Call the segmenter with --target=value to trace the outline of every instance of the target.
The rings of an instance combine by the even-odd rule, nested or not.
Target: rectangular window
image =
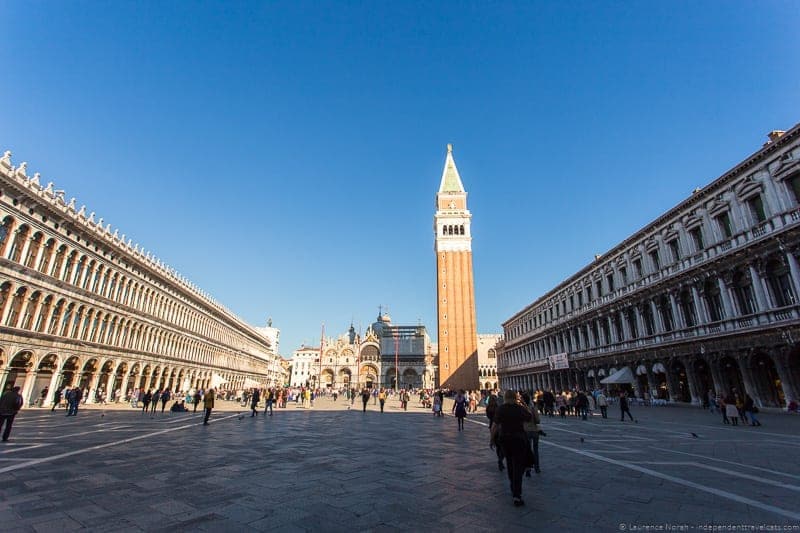
[[[731,220],[728,212],[726,212],[714,217],[718,225],[723,238],[724,239],[728,239],[733,235]]]
[[[622,283],[623,286],[627,286],[628,282],[627,271],[626,267],[621,267],[619,270],[620,276]]]
[[[701,227],[697,227],[689,231],[697,252],[704,251],[705,245],[703,238],[702,231]]]
[[[598,297],[601,297],[602,295],[602,281],[600,280],[599,279],[596,283],[596,292]]]
[[[578,295],[578,306],[581,307],[583,306],[583,292],[581,291],[582,292],[578,292],[577,297]]]
[[[642,266],[641,259],[637,259],[633,261],[633,265],[635,273],[637,279],[642,277],[643,273],[642,270]]]
[[[592,289],[591,285],[590,285],[586,287],[586,297],[587,303],[592,301]]]
[[[653,271],[656,272],[660,270],[661,269],[660,260],[658,252],[658,250],[655,250],[649,253],[649,255],[653,267]]]
[[[678,239],[674,239],[670,241],[669,240],[668,244],[672,257],[674,263],[680,260],[680,249]]]
[[[609,292],[613,292],[615,290],[613,274],[608,274],[606,278],[607,283]]]
[[[766,214],[764,208],[763,201],[760,194],[748,200],[747,203],[753,217],[756,223],[762,222],[766,220]]]

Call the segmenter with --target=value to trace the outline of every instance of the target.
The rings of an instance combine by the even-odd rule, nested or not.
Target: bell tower
[[[471,214],[467,208],[467,196],[453,158],[452,145],[448,143],[446,159],[439,190],[436,196],[436,212],[434,218],[435,245],[437,276],[437,319],[439,358],[437,386],[455,389],[479,389],[477,350],[477,334],[471,244]]]

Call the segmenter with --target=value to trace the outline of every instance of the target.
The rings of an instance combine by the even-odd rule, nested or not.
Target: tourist
[[[164,390],[161,395],[161,399],[162,407],[161,412],[164,413],[166,404],[170,399],[171,397],[171,393],[169,389],[164,389]]]
[[[707,397],[708,408],[710,413],[712,414],[715,412],[716,402],[716,397],[712,390],[708,389],[706,397]]]
[[[725,409],[727,418],[730,420],[733,426],[738,426],[739,413],[738,409],[736,405],[736,400],[735,396],[731,392],[725,399]]]
[[[138,408],[138,402],[140,398],[141,393],[139,389],[135,388],[131,395],[130,402],[131,400],[131,407],[134,408]]]
[[[159,388],[152,394],[151,401],[151,406],[150,413],[153,414],[156,412],[157,405],[160,400],[161,396],[161,389]]]
[[[55,408],[59,406],[60,405],[63,393],[63,388],[58,388],[54,395],[51,411],[51,412],[55,410]]]
[[[265,409],[264,414],[267,415],[267,411],[269,411],[269,416],[273,416],[273,403],[275,400],[275,388],[271,388],[266,391]],[[280,407],[280,402],[279,405]]]
[[[196,390],[193,396],[193,412],[196,412],[198,406],[202,398],[202,395],[200,389],[196,389]]]
[[[370,398],[370,393],[368,389],[367,388],[363,388],[361,393],[362,403],[363,407],[362,412],[365,412],[366,410],[367,405]]]
[[[142,410],[142,414],[144,414],[148,412],[148,408],[150,404],[152,401],[153,395],[152,393],[149,389],[144,395],[142,398],[142,402],[143,406]]]
[[[40,396],[39,406],[44,408],[45,404],[46,398],[49,391],[49,387],[45,386],[43,390],[41,391]]]
[[[522,393],[522,398],[523,402],[531,410],[532,420],[524,423],[524,428],[527,435],[533,456],[533,466],[534,470],[537,474],[541,473],[539,459],[539,438],[541,430],[541,417],[534,403],[526,393]],[[531,477],[531,470],[529,466],[525,473],[525,477]]]
[[[716,403],[722,415],[723,424],[730,424],[727,414],[727,408],[725,400],[721,393],[717,395]]]
[[[556,395],[555,400],[556,406],[559,412],[560,418],[565,419],[566,417],[567,405],[567,399],[563,391],[561,394]]]
[[[410,400],[410,396],[409,392],[405,389],[404,388],[401,392],[400,397],[401,405],[404,411],[407,411],[408,408],[408,404]]]
[[[749,418],[751,426],[760,426],[762,425],[755,415],[759,412],[758,408],[755,404],[753,399],[749,395],[745,393],[745,397],[743,407],[745,415]]]
[[[477,411],[477,396],[475,392],[474,391],[470,391],[468,396],[469,402],[469,412],[473,413]]]
[[[608,407],[608,402],[607,398],[602,390],[600,390],[597,395],[596,400],[597,405],[600,410],[602,418],[607,419]]]
[[[469,403],[465,395],[465,392],[462,388],[457,395],[454,402],[451,412],[455,414],[458,422],[458,431],[463,431],[464,427],[464,419],[467,415],[467,410]]]
[[[7,442],[9,438],[13,422],[16,415],[23,405],[23,397],[19,394],[20,390],[20,386],[15,386],[10,390],[5,392],[0,398],[0,429],[5,428],[2,434],[2,442]]]
[[[524,422],[533,420],[533,416],[531,412],[514,390],[507,390],[504,395],[504,403],[498,407],[494,417],[494,423],[492,427],[492,433],[491,446],[498,446],[498,435],[507,461],[507,469],[514,506],[521,506],[525,504],[522,498],[522,479],[526,465],[529,448],[527,435],[523,426]]]
[[[260,391],[258,388],[254,388],[252,394],[250,401],[251,403],[251,417],[257,416],[257,411],[258,405],[260,401]],[[265,411],[266,414],[266,408]]]
[[[555,396],[551,390],[546,390],[542,395],[542,399],[544,406],[544,411],[546,415],[552,418],[554,416],[554,412]]]
[[[486,409],[486,415],[489,420],[489,429],[491,434],[494,423],[494,417],[499,406],[497,395],[493,392],[491,392],[487,400]],[[493,448],[495,448],[498,464],[498,469],[503,472],[504,469],[503,461],[504,457],[501,445],[498,445]]]
[[[80,387],[76,387],[72,389],[70,396],[69,403],[68,412],[66,416],[76,416],[81,400],[83,396],[83,392]]]
[[[432,409],[435,416],[442,416],[442,398],[440,395],[439,391],[434,393],[433,400]]]
[[[211,415],[212,409],[214,408],[215,396],[215,392],[213,388],[210,388],[205,394],[203,399],[205,412],[204,420],[203,425],[209,425],[209,419]]]
[[[380,404],[380,412],[383,413],[386,400],[386,392],[384,388],[381,388],[378,395],[378,399]]]
[[[625,414],[627,414],[632,422],[634,419],[630,411],[628,399],[626,394],[624,391],[620,391],[619,396],[619,400],[621,416],[621,421],[624,421]]]
[[[576,396],[575,401],[576,417],[580,416],[584,421],[587,420],[589,403],[586,395],[583,391],[579,391]]]

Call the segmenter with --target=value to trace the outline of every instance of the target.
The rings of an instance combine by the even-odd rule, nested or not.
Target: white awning
[[[216,373],[212,375],[211,383],[211,387],[214,388],[218,387],[221,385],[226,384],[229,382],[225,380],[220,375]]]
[[[653,369],[652,369],[654,373],[666,373],[666,369],[662,363],[656,363],[653,367]]]
[[[633,383],[636,381],[629,367],[626,366],[601,381],[601,384],[612,384]]]
[[[597,375],[598,377],[602,377],[606,376],[606,371],[602,368],[598,370]]]
[[[636,370],[636,375],[646,375],[647,371],[646,367],[643,365],[639,365]]]
[[[592,369],[590,369],[587,373],[587,377],[595,377],[595,371]]]

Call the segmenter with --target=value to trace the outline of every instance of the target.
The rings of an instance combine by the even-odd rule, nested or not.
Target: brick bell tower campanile
[[[436,196],[437,209],[434,220],[436,264],[437,270],[437,315],[439,360],[438,371],[438,386],[454,389],[479,389],[477,351],[477,334],[470,229],[471,215],[467,208],[467,196],[453,158],[452,145],[448,144],[446,159],[439,190]]]

